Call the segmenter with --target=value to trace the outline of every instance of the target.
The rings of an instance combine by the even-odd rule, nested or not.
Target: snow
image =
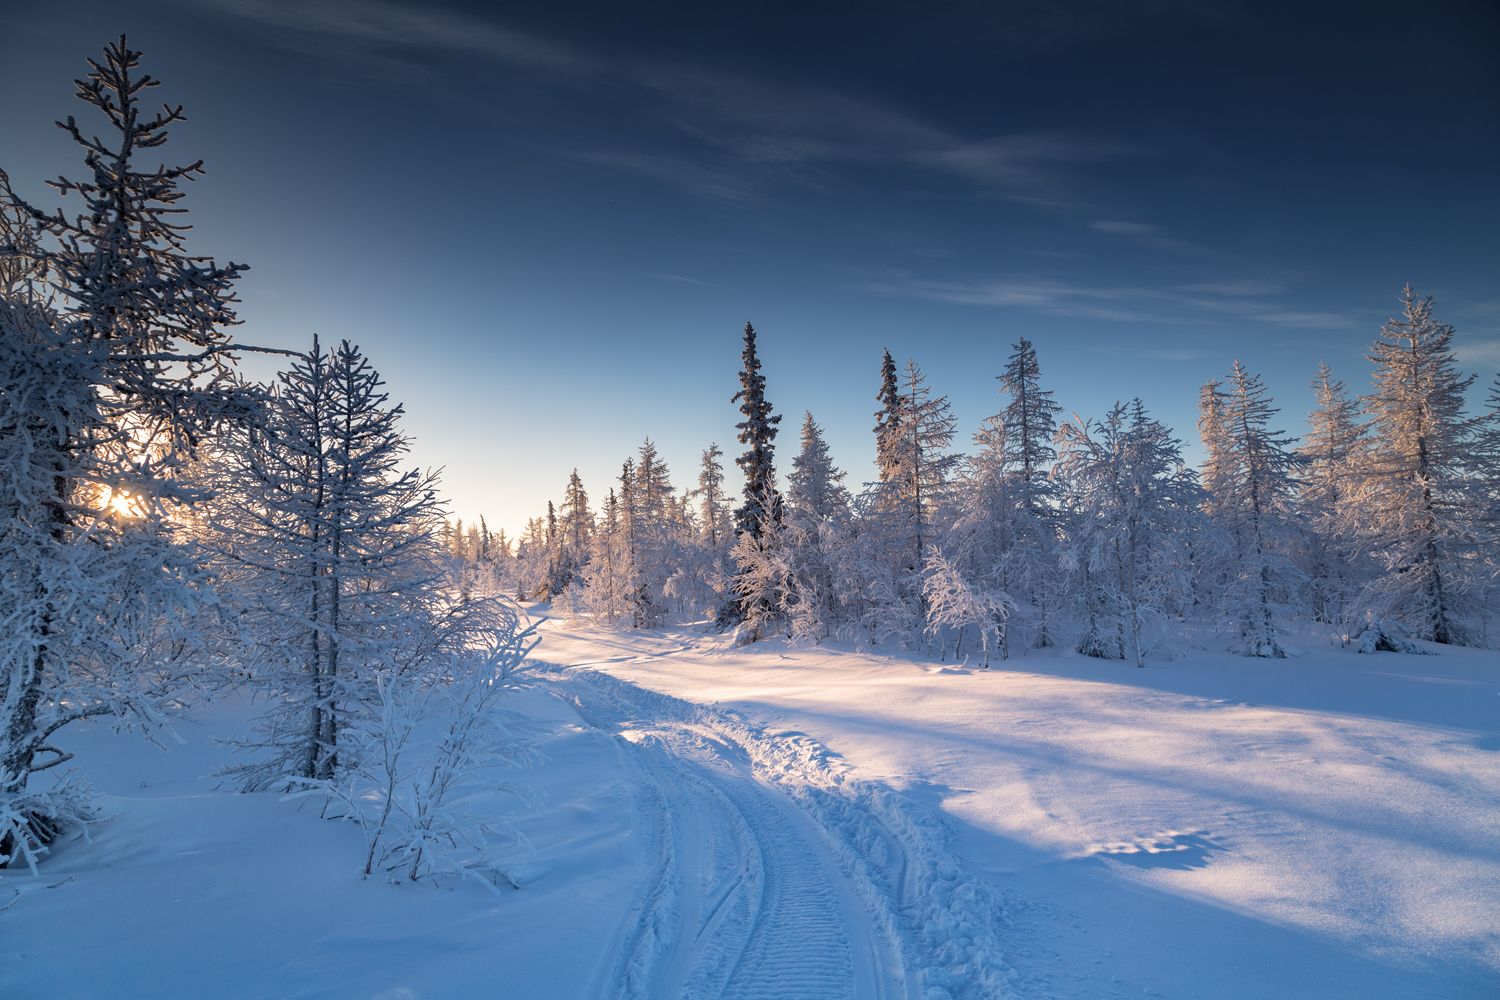
[[[209,775],[228,758],[218,739],[243,733],[253,708],[232,698],[196,712],[166,753],[98,724],[77,733],[79,759],[112,815],[89,839],[62,843],[40,871],[0,876],[0,997],[313,997],[872,997],[902,1000],[978,997],[1487,997],[1500,985],[1500,682],[1491,653],[1445,648],[1439,656],[1361,655],[1307,634],[1288,633],[1289,660],[1265,661],[1201,652],[1140,668],[1068,654],[1030,654],[987,671],[893,655],[761,641],[742,648],[695,625],[629,633],[555,619],[547,624],[530,683],[506,702],[531,718],[541,763],[495,776],[530,793],[484,800],[528,840],[503,860],[518,888],[491,893],[471,881],[428,885],[359,878],[362,842],[355,826],[319,819],[313,802],[220,789]]]
[[[935,809],[952,824],[960,864],[1007,894],[1012,914],[1004,945],[1019,996],[1334,997],[1494,996],[1500,982],[1500,683],[1491,652],[1444,648],[1441,656],[1360,655],[1309,636],[1291,645],[1294,658],[1272,662],[1201,652],[1143,669],[1072,655],[1033,654],[988,672],[828,648],[797,649],[770,642],[742,648],[689,630],[601,636],[591,628],[554,622],[541,651],[548,660],[581,664],[690,701],[730,708],[762,726],[810,734],[837,755],[861,781],[886,786]]]
[[[576,715],[542,688],[519,692],[510,706],[533,717],[544,765],[503,775],[533,793],[534,806],[515,801],[507,813],[532,846],[507,867],[522,889],[494,895],[470,880],[441,887],[360,879],[364,843],[356,825],[318,819],[316,807],[265,793],[236,794],[203,777],[227,758],[213,738],[243,732],[252,713],[246,706],[213,706],[204,725],[181,727],[186,744],[161,753],[131,737],[115,737],[103,725],[80,739],[81,757],[115,818],[97,828],[90,843],[69,843],[46,862],[40,877],[0,875],[0,906],[22,894],[0,918],[0,996],[81,1000],[119,996],[273,998],[587,997],[608,995],[608,955],[614,950],[645,867],[627,763],[613,738],[583,725]]]

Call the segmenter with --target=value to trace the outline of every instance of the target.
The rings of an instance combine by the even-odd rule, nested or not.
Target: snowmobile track
[[[889,789],[854,781],[832,766],[826,751],[806,737],[765,734],[732,713],[680,701],[595,671],[538,664],[534,674],[549,683],[591,725],[618,735],[640,775],[643,823],[658,861],[635,908],[615,970],[612,995],[627,1000],[680,997],[704,1000],[913,1000],[919,997],[1002,997],[1008,994],[1008,973],[998,955],[999,903],[975,892],[945,852],[946,831],[935,819]]]

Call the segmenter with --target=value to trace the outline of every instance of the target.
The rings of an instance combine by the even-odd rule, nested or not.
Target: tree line
[[[1415,640],[1487,646],[1500,576],[1500,378],[1481,413],[1469,413],[1464,400],[1476,377],[1459,370],[1451,327],[1435,318],[1432,300],[1408,288],[1371,348],[1372,390],[1355,398],[1324,364],[1313,379],[1317,403],[1302,441],[1286,433],[1263,379],[1239,362],[1201,388],[1198,428],[1205,458],[1196,470],[1185,463],[1181,440],[1137,398],[1114,403],[1101,416],[1064,418],[1029,339],[1017,341],[997,378],[1003,406],[974,432],[968,452],[955,449],[956,424],[947,398],[934,393],[915,361],[899,367],[888,350],[880,360],[872,434],[877,479],[853,488],[835,464],[818,422],[807,412],[784,485],[774,468],[779,419],[768,402],[753,326],[746,324],[737,402],[744,491],[731,511],[719,447],[704,451],[696,488],[677,491],[650,439],[627,461],[595,514],[575,470],[559,512],[551,503],[516,542],[449,526],[450,550],[505,582],[521,599],[546,600],[601,621],[649,628],[671,613],[711,617],[746,640],[775,635],[812,643],[831,637],[911,646],[986,662],[1029,649],[1067,644],[1090,656],[1142,663],[1149,654],[1170,655],[1186,634],[1226,635],[1235,650],[1251,657],[1284,657],[1286,631],[1308,621],[1369,649],[1416,649]]]

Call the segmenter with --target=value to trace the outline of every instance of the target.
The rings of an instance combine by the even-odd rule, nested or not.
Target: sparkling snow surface
[[[1500,673],[1494,654],[1444,649],[1441,656],[1357,655],[1308,636],[1287,662],[1197,652],[1141,669],[1064,654],[1033,654],[988,671],[888,655],[760,642],[744,649],[690,627],[632,635],[559,620],[548,624],[531,685],[507,704],[532,716],[542,764],[494,775],[533,794],[485,796],[478,806],[515,823],[530,845],[508,850],[505,865],[519,887],[495,895],[474,884],[428,886],[359,879],[360,836],[350,825],[319,820],[314,804],[219,790],[208,776],[227,756],[213,738],[242,732],[250,707],[232,700],[200,712],[166,754],[97,725],[69,738],[114,815],[89,840],[64,843],[39,875],[0,873],[0,997],[758,998],[1167,997],[1496,997],[1500,992]]]

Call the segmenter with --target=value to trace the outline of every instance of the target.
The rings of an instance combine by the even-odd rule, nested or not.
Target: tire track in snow
[[[643,899],[641,932],[622,958],[617,996],[639,997],[916,1000],[1009,997],[1011,974],[999,956],[1003,907],[988,886],[966,877],[947,849],[948,830],[932,812],[883,785],[857,780],[819,745],[805,736],[769,734],[730,712],[684,702],[595,671],[537,663],[534,674],[552,683],[592,725],[617,733],[636,750],[649,810],[655,802],[663,863]]]

